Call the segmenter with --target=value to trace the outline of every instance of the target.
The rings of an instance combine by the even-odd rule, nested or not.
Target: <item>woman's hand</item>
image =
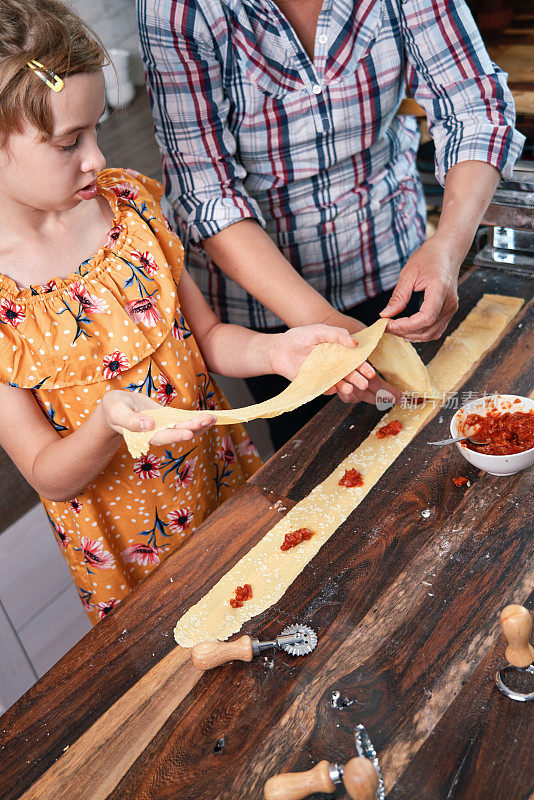
[[[444,241],[434,234],[413,253],[400,273],[399,279],[388,304],[379,316],[389,318],[402,312],[414,291],[424,291],[424,300],[419,311],[411,316],[390,320],[386,331],[410,341],[425,341],[439,338],[445,330],[451,318],[458,308],[458,278],[460,263],[448,255]]]
[[[306,358],[317,344],[328,342],[341,344],[352,349],[357,345],[346,329],[322,324],[292,328],[284,333],[272,336],[270,355],[270,365],[273,372],[280,374],[292,380],[295,376]],[[325,394],[337,393],[344,402],[357,402],[363,399],[374,403],[377,388],[385,388],[391,392],[391,387],[379,378],[370,363],[363,362],[359,367],[330,389]],[[401,395],[393,389],[394,395]],[[362,328],[361,323],[356,323],[360,329]]]
[[[374,376],[369,373],[368,386],[363,390],[356,385],[351,380],[353,373],[324,393],[328,395],[337,393],[340,399],[346,403],[355,403],[363,401],[376,406],[377,402],[376,394],[379,390],[393,396],[397,404],[401,402],[402,393],[390,384],[383,380],[366,361],[365,366],[371,370]],[[353,334],[368,327],[360,321],[337,311],[333,311],[326,321],[328,325],[340,326],[346,329]]]
[[[118,390],[106,392],[102,400],[101,406],[105,421],[111,429],[121,434],[123,428],[134,432],[149,431],[155,427],[155,421],[151,417],[143,415],[143,411],[162,408],[155,401],[142,394]],[[191,440],[196,436],[203,433],[215,424],[216,420],[215,416],[208,412],[199,412],[199,415],[183,423],[178,423],[174,428],[161,430],[151,439],[151,444],[164,445]]]

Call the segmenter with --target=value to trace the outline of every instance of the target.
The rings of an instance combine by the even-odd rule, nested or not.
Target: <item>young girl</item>
[[[161,185],[130,170],[104,169],[105,162],[96,142],[97,123],[104,109],[103,48],[94,35],[68,7],[56,0],[0,0],[0,367],[0,442],[29,482],[38,491],[85,608],[93,624],[114,608],[130,589],[182,543],[259,465],[257,452],[241,426],[215,428],[210,409],[229,407],[207,369],[237,377],[277,372],[291,379],[316,343],[333,340],[353,347],[348,331],[321,325],[296,328],[279,335],[265,335],[219,322],[183,267],[181,242],[169,228],[160,208]],[[138,461],[130,458],[120,431],[149,430],[155,423],[141,412],[158,404],[203,409],[196,420],[156,434],[152,451]],[[345,380],[363,390],[375,372],[367,363]]]

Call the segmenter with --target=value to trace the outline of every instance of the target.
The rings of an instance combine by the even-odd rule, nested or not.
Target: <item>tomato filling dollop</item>
[[[379,439],[384,438],[390,436],[394,436],[398,434],[402,429],[402,424],[397,420],[393,420],[393,421],[378,429],[375,436]]]
[[[505,412],[494,410],[483,416],[478,414],[469,414],[465,419],[462,432],[480,441],[490,443],[486,445],[475,445],[468,441],[464,442],[466,447],[477,452],[490,455],[509,455],[527,450],[534,447],[534,412]]]
[[[355,468],[346,470],[344,475],[339,481],[339,485],[351,488],[352,487],[359,487],[364,485],[361,474]]]
[[[286,551],[306,540],[310,540],[315,533],[307,528],[301,528],[286,534],[283,542],[280,547],[281,551]]]
[[[242,607],[244,602],[252,598],[252,590],[250,584],[244,584],[243,587],[238,586],[234,592],[235,598],[231,598],[229,602],[232,608],[237,608]]]
[[[468,478],[464,476],[458,476],[460,477],[452,478],[453,483],[457,486],[463,486],[468,484]]]

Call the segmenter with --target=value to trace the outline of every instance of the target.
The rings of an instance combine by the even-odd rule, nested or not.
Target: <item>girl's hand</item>
[[[346,403],[354,403],[363,401],[373,405],[378,404],[376,395],[379,390],[393,396],[396,403],[401,403],[402,393],[395,387],[383,380],[366,361],[365,367],[370,367],[375,377],[370,378],[366,389],[362,390],[356,386],[349,380],[354,373],[344,379],[324,393],[328,395],[337,393],[340,399]],[[350,316],[335,310],[326,320],[327,325],[339,326],[346,329],[353,335],[366,328],[362,322]]]
[[[121,434],[123,428],[135,432],[152,430],[155,426],[155,422],[151,417],[143,415],[142,411],[162,408],[155,401],[142,394],[118,390],[106,392],[102,400],[101,406],[106,424],[113,430]],[[151,440],[151,444],[164,445],[191,440],[195,436],[203,433],[215,424],[216,420],[215,416],[208,412],[199,412],[199,415],[186,422],[178,423],[173,429],[165,429],[157,433]]]
[[[293,328],[284,333],[271,336],[270,364],[272,371],[293,380],[303,362],[317,344],[327,342],[338,343],[350,348],[356,347],[356,343],[345,328],[340,328],[321,324]],[[359,367],[324,394],[333,394],[337,392],[340,398],[345,402],[355,402],[364,399],[370,402],[374,402],[377,386],[373,389],[370,383],[379,383],[388,389],[392,388],[376,376],[375,371],[369,363],[363,362]]]
[[[411,255],[401,272],[389,303],[381,313],[380,317],[392,317],[403,311],[411,296],[412,292],[424,290],[424,300],[419,311],[409,317],[401,317],[389,322],[387,331],[410,341],[425,341],[439,338],[444,332],[451,318],[458,308],[458,283],[459,263],[447,254],[446,245],[434,234]]]

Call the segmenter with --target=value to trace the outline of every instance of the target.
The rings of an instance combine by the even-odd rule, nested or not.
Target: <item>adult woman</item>
[[[393,317],[405,310],[405,316],[390,323],[389,331],[415,341],[440,337],[457,306],[457,275],[479,222],[502,173],[509,178],[524,139],[514,128],[514,106],[503,73],[490,60],[464,1],[428,0],[233,0],[138,0],[138,13],[147,80],[172,216],[186,243],[190,269],[220,318],[263,330],[324,320],[355,331],[379,315]],[[436,147],[436,174],[445,187],[443,210],[437,232],[425,242],[424,202],[414,163],[419,133],[414,119],[396,116],[407,83],[414,98],[425,108]],[[373,399],[378,379],[359,395],[348,385],[337,386],[342,400]],[[422,309],[406,317],[410,296],[415,291],[425,291]],[[257,399],[273,393],[277,386],[256,380],[250,385]],[[293,430],[287,429],[273,438],[278,446]]]

